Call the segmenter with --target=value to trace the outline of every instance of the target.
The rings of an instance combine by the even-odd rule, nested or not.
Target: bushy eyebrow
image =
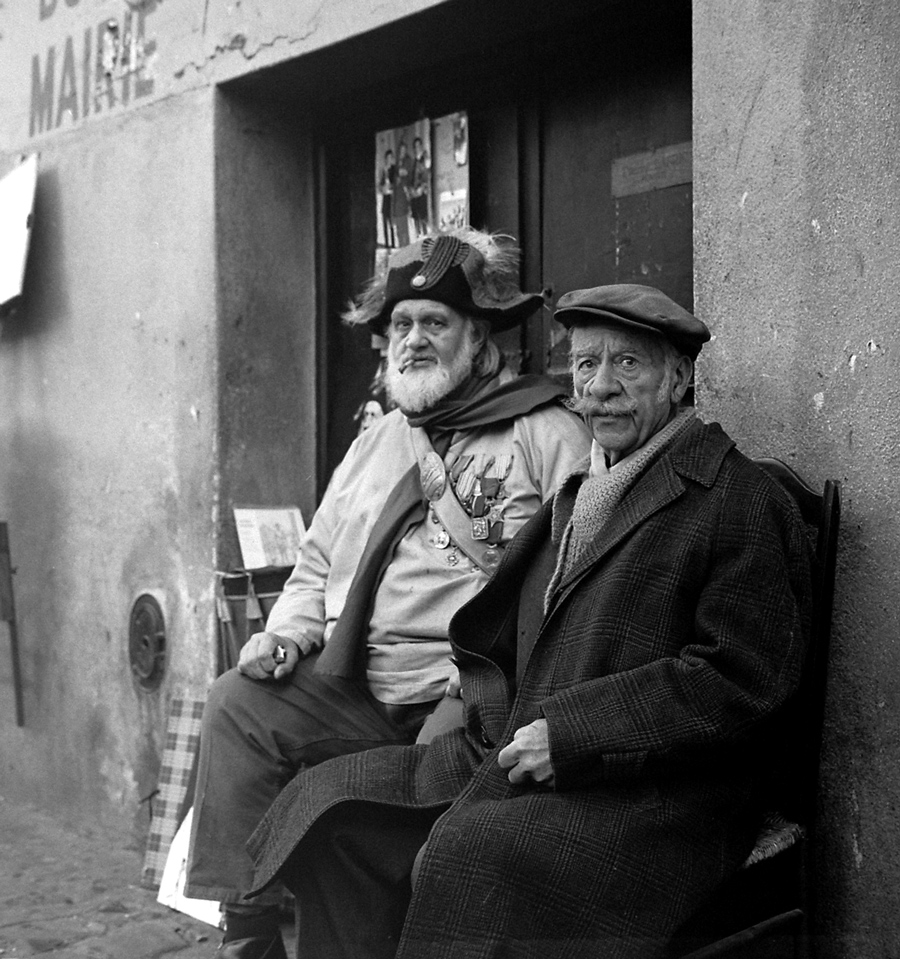
[[[435,319],[443,321],[450,320],[447,315],[438,311],[429,311],[418,315],[418,319],[422,321]],[[412,314],[404,311],[392,312],[390,319],[391,321],[398,320],[405,320],[412,321],[414,318]]]
[[[635,355],[643,358],[647,358],[651,355],[647,349],[638,345],[620,348],[611,352],[614,358],[624,354]],[[570,363],[578,359],[587,357],[592,358],[599,358],[600,354],[593,349],[589,348],[583,348],[576,350],[570,350],[568,357]]]
[[[570,350],[568,356],[569,363],[579,358],[589,356],[596,356],[591,350],[581,349],[579,350]]]

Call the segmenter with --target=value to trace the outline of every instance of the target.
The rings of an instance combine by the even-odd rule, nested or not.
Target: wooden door
[[[568,290],[608,283],[637,282],[659,287],[688,309],[692,308],[691,69],[690,3],[647,3],[606,8],[619,13],[588,16],[493,49],[487,58],[479,50],[438,71],[421,71],[405,81],[371,86],[356,111],[345,102],[340,125],[323,121],[327,295],[321,318],[325,334],[323,450],[323,484],[355,436],[354,412],[365,398],[378,360],[364,333],[340,326],[339,311],[371,273],[375,248],[375,221],[372,192],[375,131],[464,109],[469,115],[471,216],[473,225],[514,235],[522,246],[522,287],[531,290],[549,289],[553,300]],[[499,339],[509,362],[517,370],[565,375],[567,343],[548,310]]]

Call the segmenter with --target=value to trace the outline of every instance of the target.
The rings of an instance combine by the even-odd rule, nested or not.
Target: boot
[[[287,954],[280,933],[273,938],[265,938],[259,937],[239,939],[221,943],[213,959],[287,959]]]

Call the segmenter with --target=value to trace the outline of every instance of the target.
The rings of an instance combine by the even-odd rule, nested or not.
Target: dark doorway
[[[522,284],[530,290],[550,290],[554,299],[567,290],[611,282],[642,282],[660,287],[687,308],[692,308],[691,65],[691,6],[689,0],[563,0],[553,5],[535,0],[450,0],[422,13],[279,68],[278,91],[297,90],[314,119],[318,149],[318,481],[319,493],[356,434],[354,415],[366,397],[379,359],[364,331],[341,325],[340,313],[374,269],[376,238],[374,145],[376,132],[462,110],[468,115],[471,225],[513,234],[523,249]],[[503,335],[502,347],[514,369],[564,375],[566,344],[547,310],[520,329]],[[262,92],[269,99],[276,89],[270,76]]]

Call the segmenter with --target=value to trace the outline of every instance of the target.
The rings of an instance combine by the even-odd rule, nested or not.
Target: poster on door
[[[376,271],[384,270],[391,250],[405,246],[426,234],[467,225],[469,221],[469,187],[467,114],[458,112],[434,120],[423,118],[405,126],[377,132],[375,147],[376,243]]]

